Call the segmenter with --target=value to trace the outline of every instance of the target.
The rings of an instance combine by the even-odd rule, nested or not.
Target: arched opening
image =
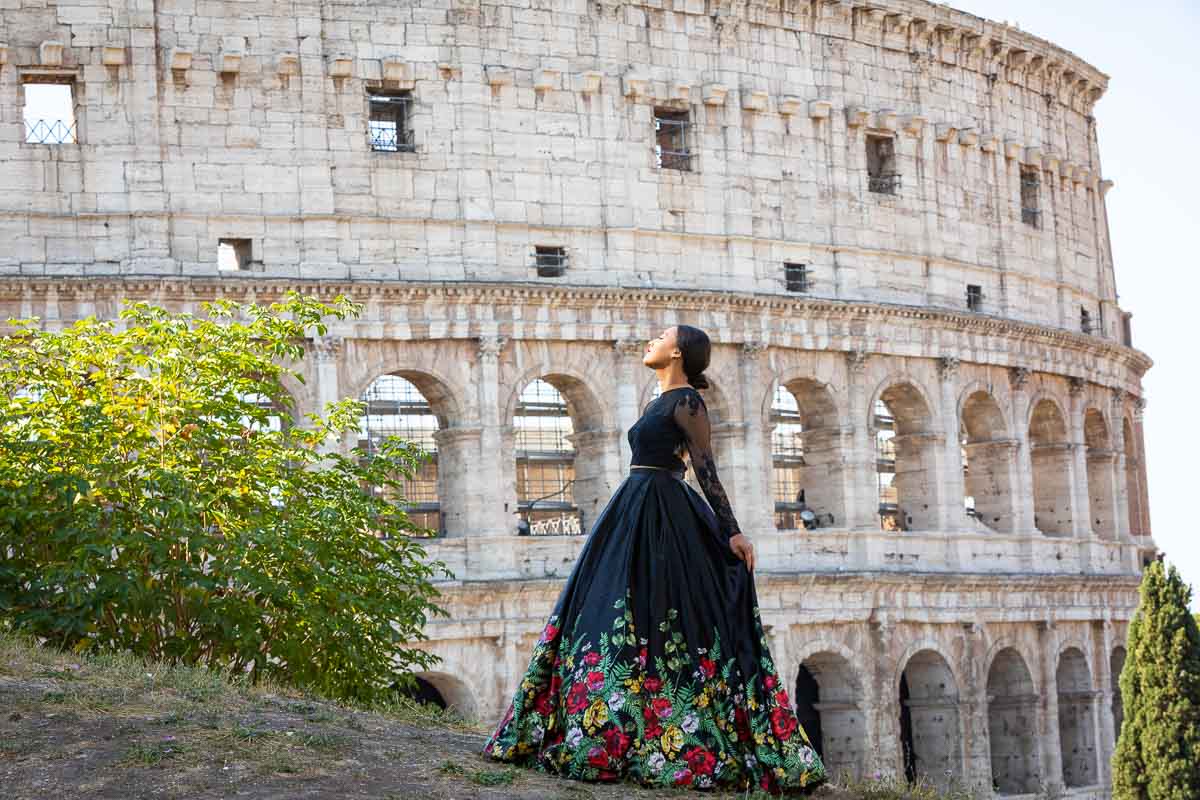
[[[435,686],[422,677],[414,676],[416,686],[402,691],[404,695],[418,702],[435,706],[441,709],[447,709],[447,703]]]
[[[989,671],[987,685],[988,723],[993,790],[1000,794],[1018,794],[1037,792],[1039,783],[1038,732],[1036,713],[1038,699],[1030,673],[1022,657],[1014,648],[1005,648],[996,655]]]
[[[1034,522],[1037,529],[1049,536],[1067,536],[1073,534],[1073,522],[1070,502],[1072,470],[1071,447],[1068,440],[1066,423],[1059,406],[1051,399],[1041,399],[1034,408],[1029,427],[1034,493]]]
[[[455,676],[439,672],[423,672],[415,675],[419,684],[426,684],[434,705],[453,711],[471,720],[476,716],[477,706],[474,696],[469,687],[461,680]]]
[[[1094,785],[1098,781],[1096,743],[1093,710],[1094,693],[1089,669],[1084,655],[1078,648],[1068,648],[1060,656],[1056,674],[1058,701],[1059,725],[1064,785],[1069,788]]]
[[[936,447],[939,437],[932,429],[932,414],[921,393],[911,384],[903,383],[890,386],[882,393],[874,406],[871,421],[876,441],[880,525],[883,530],[931,530],[937,527]]]
[[[424,393],[403,373],[381,375],[369,385],[359,399],[365,404],[364,414],[360,417],[358,447],[369,455],[376,453],[383,439],[392,435],[420,446],[429,457],[415,469],[412,476],[400,476],[402,498],[398,498],[405,506],[410,519],[432,536],[444,533],[439,497],[438,453],[434,434],[440,429],[439,421]],[[375,487],[376,492],[383,492],[382,487]]]
[[[1144,535],[1143,521],[1140,461],[1138,457],[1138,449],[1133,427],[1128,418],[1124,418],[1122,423],[1125,457],[1126,494],[1129,518],[1129,530],[1131,535]]]
[[[965,503],[969,514],[993,530],[1000,532],[1012,532],[1015,527],[1014,511],[1016,468],[1016,441],[1010,437],[1003,414],[995,398],[989,392],[978,390],[969,395],[963,404],[960,423],[964,464]]]
[[[771,408],[772,444],[772,464],[776,529],[791,530],[832,526],[845,518],[842,464],[843,442],[834,404],[827,388],[813,380],[799,379],[776,387]]]
[[[857,779],[862,777],[865,759],[865,725],[861,707],[861,687],[846,659],[834,653],[822,652],[809,657],[800,666],[795,692],[797,717],[821,758],[830,776],[836,779],[844,775]]]
[[[1126,652],[1124,647],[1116,647],[1110,657],[1110,673],[1112,684],[1112,712],[1114,732],[1114,742],[1119,737],[1123,721],[1123,699],[1120,686],[1120,678],[1126,658]]]
[[[961,779],[962,773],[961,734],[958,705],[959,693],[952,673],[944,658],[933,650],[921,650],[910,659],[902,672],[900,690],[901,720],[901,741],[906,775],[912,782],[922,777],[942,791],[948,788],[952,780]]]
[[[1084,434],[1086,450],[1087,479],[1090,519],[1093,531],[1102,539],[1116,539],[1116,514],[1114,470],[1115,454],[1112,449],[1107,423],[1101,413],[1096,408],[1089,408],[1084,415]]]
[[[562,393],[547,380],[539,378],[530,382],[521,392],[514,415],[516,471],[518,510],[521,521],[520,533],[532,535],[570,535],[583,533],[581,514],[575,500],[575,469],[574,422]]]

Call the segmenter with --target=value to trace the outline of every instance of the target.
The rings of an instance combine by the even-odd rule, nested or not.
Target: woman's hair
[[[703,372],[709,364],[711,353],[711,344],[708,336],[703,330],[688,325],[680,324],[676,326],[676,344],[682,355],[683,369],[690,385],[697,389],[705,389],[710,386]]]

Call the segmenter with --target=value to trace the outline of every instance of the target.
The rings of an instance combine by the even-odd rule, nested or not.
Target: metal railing
[[[561,510],[563,513],[553,517],[537,520],[529,520],[529,515],[534,512],[537,504],[566,493],[572,489],[576,479],[570,479],[555,491],[529,501],[519,508],[520,520],[518,524],[518,535],[577,535],[582,533],[582,523],[578,508],[571,501],[558,501],[558,509],[552,508],[547,510]]]
[[[564,249],[556,248],[554,249],[540,249],[536,252],[535,261],[536,270],[539,277],[559,277],[564,273],[567,263],[567,255]]]
[[[686,145],[686,139],[690,124],[688,120],[656,117],[655,121],[657,137],[656,152],[657,166],[662,169],[670,169],[691,171],[691,151]]]
[[[400,128],[393,124],[387,122],[371,121],[368,132],[370,149],[374,151],[389,152],[415,152],[415,139],[413,130]]]
[[[25,143],[42,144],[64,144],[77,142],[77,130],[75,121],[40,119],[25,121],[26,134]]]
[[[896,194],[901,184],[901,176],[897,173],[888,173],[868,177],[868,185],[869,191],[873,193],[890,194]]]

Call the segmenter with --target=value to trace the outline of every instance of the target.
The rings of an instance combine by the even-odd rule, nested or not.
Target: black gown
[[[655,398],[628,432],[633,464],[665,469],[632,469],[598,516],[550,616],[507,711],[483,749],[490,757],[581,780],[609,781],[627,778],[645,785],[743,789],[754,786],[775,794],[792,789],[808,790],[827,780],[824,767],[797,719],[774,666],[762,628],[752,576],[727,543],[739,529],[712,459],[708,414],[700,393],[691,387],[677,387]],[[683,478],[685,447],[709,505]]]

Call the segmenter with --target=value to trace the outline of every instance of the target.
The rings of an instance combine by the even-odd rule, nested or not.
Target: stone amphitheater
[[[1151,361],[1132,346],[1129,313],[1118,306],[1093,108],[1108,77],[1070,52],[1013,27],[919,0],[8,0],[0,5],[0,312],[59,326],[89,315],[112,317],[128,297],[191,311],[210,298],[268,302],[290,289],[362,301],[365,313],[312,343],[294,392],[296,418],[346,395],[366,400],[360,444],[397,432],[425,444],[433,456],[406,493],[415,518],[434,533],[427,546],[456,576],[440,585],[450,617],[427,626],[441,670],[421,676],[428,695],[488,720],[501,714],[590,524],[628,470],[627,430],[658,385],[639,359],[645,342],[677,321],[704,327],[715,342],[709,399],[719,466],[739,519],[760,550],[758,588],[771,648],[833,773],[918,775],[1009,796],[1109,797],[1110,757],[1123,714],[1117,681],[1141,569],[1156,554],[1148,517],[1140,382]]]

